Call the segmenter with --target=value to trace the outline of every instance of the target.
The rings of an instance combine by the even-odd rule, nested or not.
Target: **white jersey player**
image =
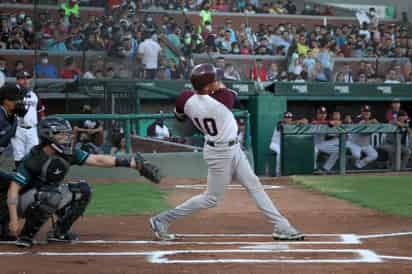
[[[29,85],[29,79],[30,75],[26,72],[19,72],[16,77],[17,86],[22,93],[24,97],[23,101],[26,107],[27,111],[26,115],[23,117],[18,117],[18,124],[15,136],[11,141],[12,142],[14,159],[16,163],[16,168],[25,155],[29,153],[32,148],[33,147],[39,144],[39,140],[38,135],[37,128],[39,112],[45,111],[43,109],[39,109],[39,101],[38,97],[34,91],[30,89],[28,89]]]
[[[172,240],[176,237],[167,231],[169,224],[176,219],[189,215],[203,209],[215,207],[222,198],[226,188],[231,183],[233,176],[245,187],[256,203],[259,209],[263,212],[273,225],[273,238],[277,240],[303,240],[303,235],[293,227],[285,217],[280,214],[264,190],[258,178],[254,173],[237,139],[238,129],[237,123],[231,109],[235,105],[236,95],[234,91],[219,87],[220,83],[216,79],[216,68],[208,63],[195,66],[191,74],[191,81],[195,91],[185,91],[177,98],[175,113],[178,120],[189,117],[197,128],[205,135],[204,158],[208,166],[207,189],[204,193],[193,197],[175,208],[164,212],[150,219],[150,226],[159,240]]]

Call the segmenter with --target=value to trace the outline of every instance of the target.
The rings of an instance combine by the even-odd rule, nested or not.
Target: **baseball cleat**
[[[170,241],[175,240],[175,235],[173,234],[169,234],[167,231],[167,225],[163,223],[154,217],[153,217],[149,220],[151,228],[155,235],[158,240],[166,241]]]
[[[20,237],[20,238],[16,240],[15,245],[22,248],[28,248],[32,247],[33,243],[33,240],[31,238],[25,237]]]
[[[48,242],[66,242],[68,243],[79,240],[79,235],[76,233],[69,231],[63,234],[56,233],[55,231],[49,231],[47,235],[47,238]]]
[[[300,241],[304,240],[304,235],[295,229],[293,229],[289,231],[273,231],[272,236],[272,238],[275,240],[288,241]]]

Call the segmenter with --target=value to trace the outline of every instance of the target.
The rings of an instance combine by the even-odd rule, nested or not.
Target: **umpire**
[[[25,107],[23,103],[21,94],[16,86],[7,84],[0,89],[0,160],[2,154],[10,144],[11,139],[15,134],[17,126],[17,116],[23,117],[26,113]],[[8,224],[7,197],[7,191],[9,184],[10,178],[8,174],[3,172],[0,169],[0,240],[9,240],[13,238],[9,236]]]

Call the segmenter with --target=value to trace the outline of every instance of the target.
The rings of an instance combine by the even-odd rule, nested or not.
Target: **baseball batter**
[[[210,64],[196,65],[191,73],[191,82],[195,91],[185,91],[178,98],[176,102],[175,115],[178,120],[183,120],[186,116],[190,118],[194,125],[205,135],[204,158],[208,166],[207,189],[204,193],[193,197],[175,208],[164,212],[150,219],[150,225],[157,239],[162,240],[175,240],[175,235],[168,233],[168,227],[171,222],[177,219],[191,214],[203,209],[215,207],[222,198],[226,188],[234,177],[243,185],[255,201],[259,209],[263,212],[273,225],[273,231],[272,235],[275,240],[303,240],[304,236],[292,226],[286,218],[280,214],[264,190],[258,178],[254,173],[237,139],[238,127],[231,109],[235,104],[236,94],[231,90],[222,88],[216,78],[216,68]]]

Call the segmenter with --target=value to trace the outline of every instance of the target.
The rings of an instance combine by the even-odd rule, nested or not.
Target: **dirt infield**
[[[95,217],[85,217],[75,228],[82,235],[82,241],[75,244],[66,245],[60,244],[37,245],[30,250],[18,249],[10,244],[0,244],[0,273],[105,273],[109,274],[126,273],[234,273],[239,274],[254,273],[311,274],[336,273],[412,273],[412,218],[403,218],[384,215],[368,209],[360,208],[343,201],[332,198],[289,184],[286,179],[263,180],[268,192],[280,210],[289,217],[292,223],[307,234],[305,242],[275,242],[270,239],[271,227],[257,209],[245,191],[235,186],[226,192],[225,198],[218,208],[208,210],[187,218],[171,226],[171,231],[178,233],[179,241],[163,243],[154,241],[147,223],[149,216]],[[176,204],[202,191],[197,181],[183,180],[169,180],[163,184],[164,188],[172,189],[169,198],[172,204]]]

